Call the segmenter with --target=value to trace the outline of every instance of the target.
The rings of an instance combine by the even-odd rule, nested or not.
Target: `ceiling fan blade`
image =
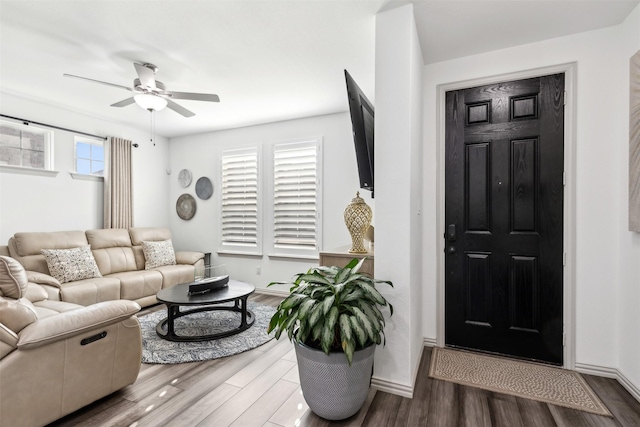
[[[187,109],[174,102],[169,99],[167,99],[167,108],[168,108],[180,114],[185,117],[190,117],[195,116],[195,113],[194,113]]]
[[[149,68],[142,64],[134,63],[134,65],[142,86],[152,89],[156,89],[156,85],[154,75],[155,74],[153,70]]]
[[[177,92],[165,91],[164,95],[176,99],[193,100],[215,102],[220,102],[219,96],[214,94],[189,93],[185,92]]]
[[[73,78],[90,81],[92,82],[110,86],[124,89],[128,91],[132,91],[132,89],[128,87],[111,83],[106,82],[88,78],[69,74],[63,74],[64,77],[68,77]]]
[[[110,105],[113,107],[122,107],[130,105],[134,103],[135,103],[135,99],[132,97]]]

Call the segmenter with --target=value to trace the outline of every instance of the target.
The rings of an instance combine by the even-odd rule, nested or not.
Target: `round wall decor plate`
[[[213,185],[209,178],[205,177],[202,177],[197,180],[195,187],[195,190],[198,197],[204,200],[209,199],[213,193]]]
[[[189,194],[184,193],[179,197],[176,204],[176,211],[179,217],[184,220],[190,220],[195,215],[196,211],[196,202],[194,198]]]
[[[185,188],[189,186],[192,180],[192,175],[190,171],[186,169],[182,169],[179,173],[178,178],[178,180],[181,186]]]

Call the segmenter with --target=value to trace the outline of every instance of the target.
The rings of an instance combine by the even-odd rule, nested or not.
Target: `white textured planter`
[[[295,343],[301,387],[304,397],[310,409],[319,416],[328,420],[342,420],[355,414],[362,406],[367,396],[370,384],[375,349],[376,345],[371,345],[354,353],[351,367],[348,363],[345,354],[341,352],[326,354],[322,351],[314,349],[302,344]]]

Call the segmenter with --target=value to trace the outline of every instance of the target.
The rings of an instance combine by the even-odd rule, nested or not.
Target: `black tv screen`
[[[373,197],[374,185],[374,107],[354,80],[349,73],[345,69],[345,74],[350,113],[352,125],[359,179],[361,188],[372,191]]]

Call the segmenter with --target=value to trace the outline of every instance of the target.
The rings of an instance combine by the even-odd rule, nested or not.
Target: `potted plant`
[[[377,280],[358,272],[366,258],[351,260],[344,268],[333,266],[312,267],[308,272],[295,275],[291,282],[273,282],[268,285],[291,284],[290,295],[280,303],[269,324],[268,332],[274,331],[277,340],[284,331],[295,346],[302,391],[306,401],[312,411],[325,419],[336,420],[348,418],[358,411],[366,399],[371,379],[374,353],[376,345],[385,342],[384,332],[385,320],[379,307],[388,306],[392,316],[393,308],[375,287],[377,283],[393,284],[389,281]]]

